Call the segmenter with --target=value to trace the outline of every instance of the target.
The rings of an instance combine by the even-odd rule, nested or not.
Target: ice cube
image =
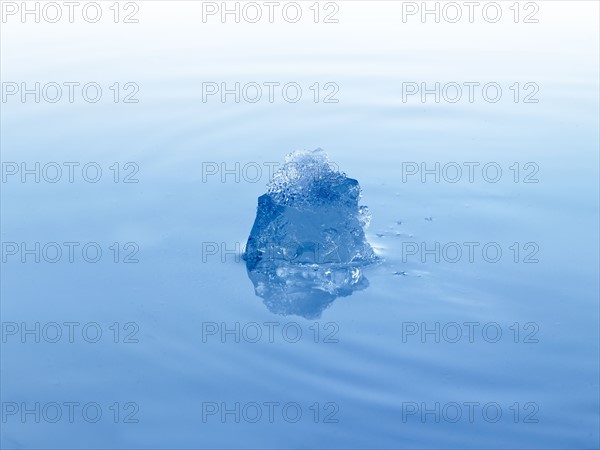
[[[292,153],[286,157],[285,164],[274,175],[267,187],[267,193],[259,197],[257,215],[245,248],[244,256],[249,276],[255,287],[256,294],[261,297],[272,312],[283,315],[294,314],[309,318],[318,318],[337,296],[351,295],[353,291],[366,288],[369,284],[363,274],[362,268],[379,260],[365,237],[364,229],[368,226],[370,217],[367,207],[358,205],[361,194],[358,182],[333,168],[323,150],[318,149],[311,152],[305,151]]]

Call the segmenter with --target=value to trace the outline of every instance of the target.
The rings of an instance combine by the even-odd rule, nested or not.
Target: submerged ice
[[[361,268],[377,261],[377,257],[366,239],[364,230],[368,224],[370,218],[367,207],[359,205],[361,193],[358,181],[338,171],[330,164],[324,151],[318,149],[311,152],[294,152],[287,156],[284,164],[274,175],[267,187],[267,192],[259,198],[256,218],[246,245],[244,256],[249,276],[254,285],[256,294],[264,299],[266,306],[274,313],[286,315],[292,314],[316,319],[336,297],[350,295],[355,290],[363,289],[369,285]]]

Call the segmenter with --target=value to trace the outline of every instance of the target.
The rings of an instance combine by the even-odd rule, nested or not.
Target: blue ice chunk
[[[366,288],[369,284],[363,274],[363,267],[380,261],[366,239],[364,229],[368,226],[370,215],[366,206],[359,206],[361,191],[358,182],[332,167],[324,150],[318,149],[311,152],[305,151],[292,153],[287,156],[285,163],[274,175],[267,187],[267,193],[259,197],[256,218],[245,248],[244,256],[249,276],[255,287],[256,294],[261,297],[272,312],[284,315],[293,314],[311,318],[319,317],[322,311],[330,305],[337,296],[351,295],[353,291]]]

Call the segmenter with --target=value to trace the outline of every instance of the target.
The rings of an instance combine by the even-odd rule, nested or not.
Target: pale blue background
[[[2,161],[96,161],[106,168],[115,161],[139,163],[139,184],[90,183],[6,183],[2,185],[2,241],[61,241],[138,242],[140,264],[87,263],[2,264],[2,322],[95,321],[107,327],[114,322],[138,322],[138,344],[89,343],[22,344],[11,341],[2,345],[2,401],[33,402],[66,401],[139,403],[138,424],[86,423],[24,424],[14,420],[2,425],[1,448],[598,448],[598,437],[598,5],[593,2],[541,2],[540,24],[402,24],[391,2],[341,2],[340,25],[311,24],[266,26],[202,24],[192,2],[141,2],[140,24],[62,25],[2,24],[2,81],[60,81],[135,82],[140,85],[139,104],[2,103]],[[202,181],[202,162],[281,162],[288,151],[323,147],[342,170],[359,181],[374,218],[367,234],[386,262],[367,272],[370,288],[335,301],[318,322],[337,322],[339,344],[290,343],[202,343],[202,322],[299,322],[307,334],[310,320],[272,316],[255,294],[242,263],[201,258],[202,242],[244,242],[253,223],[257,199],[267,183]],[[337,82],[339,104],[290,103],[226,104],[201,102],[202,81]],[[307,414],[310,403],[338,403],[338,424],[291,423],[202,423],[201,406],[202,402],[299,401]],[[515,264],[508,253],[500,263],[421,264],[417,259],[401,260],[401,242],[497,241],[506,249],[514,242],[536,241],[540,248],[538,264]],[[500,103],[401,103],[401,82],[496,81],[506,89],[515,82],[537,82],[540,88],[538,104],[513,103],[507,91]],[[459,162],[538,163],[538,184],[514,184],[507,172],[500,183],[401,183],[402,161]],[[402,343],[402,323],[407,322],[498,322],[507,331],[514,322],[539,324],[538,344],[514,344],[508,335],[498,343]],[[402,402],[500,402],[506,415],[499,423],[402,420]],[[515,403],[537,402],[539,424],[513,423],[507,407]]]

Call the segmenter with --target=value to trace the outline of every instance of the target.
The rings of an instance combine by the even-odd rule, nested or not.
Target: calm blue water
[[[338,2],[340,23],[202,23],[200,2],[139,2],[138,23],[23,24],[13,20],[1,24],[1,82],[98,82],[104,97],[93,105],[79,97],[73,102],[21,101],[14,95],[1,104],[2,214],[1,354],[2,448],[599,448],[598,176],[598,5],[593,2],[539,2],[539,23],[402,23],[400,2]],[[338,168],[359,181],[373,217],[366,236],[385,262],[365,271],[370,286],[335,300],[319,319],[273,315],[256,294],[239,255],[255,218],[257,201],[269,180],[265,169],[293,150],[323,148]],[[218,95],[202,102],[202,82],[252,83],[297,82],[304,90],[300,101],[219,102]],[[504,96],[495,104],[476,96],[474,102],[420,101],[418,95],[403,103],[403,82],[461,83],[500,84]],[[137,103],[113,103],[113,82],[138,84]],[[326,82],[336,83],[338,103],[315,103],[310,87],[318,82],[322,101]],[[96,184],[85,180],[80,169],[89,163],[101,168],[103,173]],[[538,103],[524,103],[525,83],[536,83]],[[39,184],[31,173],[21,182],[21,162],[34,169],[40,163]],[[421,180],[421,163],[441,171]],[[55,173],[53,162],[64,168],[58,183],[47,182]],[[70,184],[65,163],[78,163]],[[456,166],[464,168],[461,178],[452,184]],[[469,181],[466,162],[474,167],[473,183]],[[514,82],[520,83],[518,103],[514,101]],[[233,172],[221,179],[222,163]]]

